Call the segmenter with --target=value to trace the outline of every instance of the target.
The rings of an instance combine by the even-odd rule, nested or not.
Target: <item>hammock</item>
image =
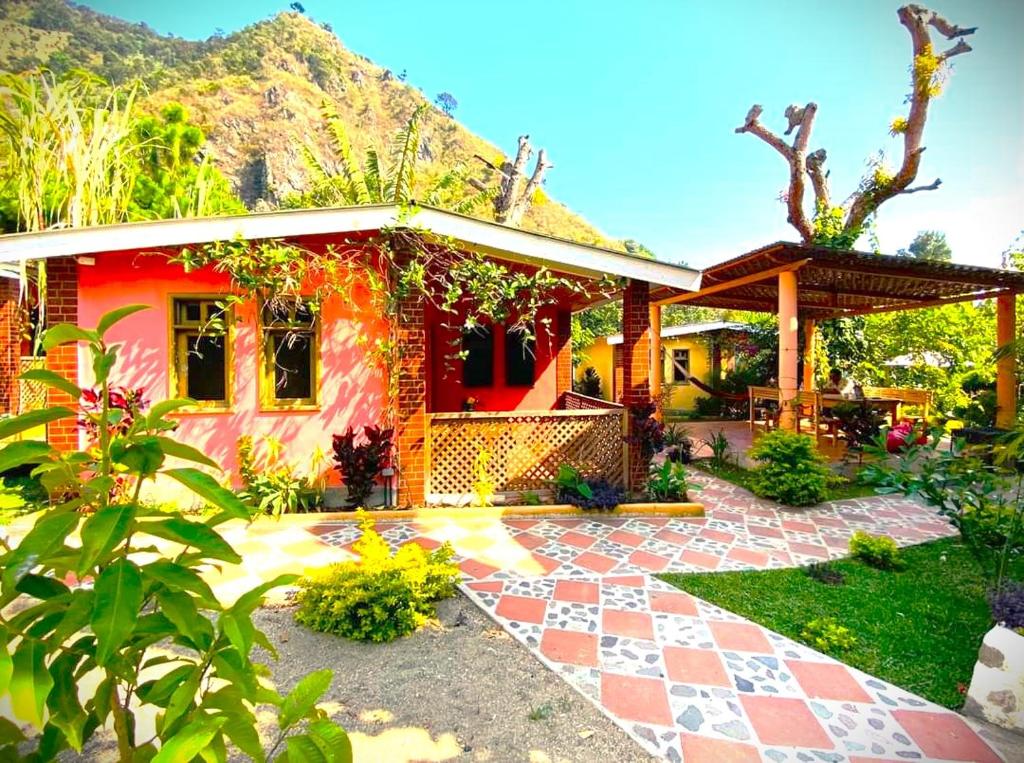
[[[689,383],[706,394],[722,399],[736,402],[748,400],[749,396],[748,393],[730,393],[715,389],[705,384],[689,373],[688,369],[684,368],[681,364],[675,363],[674,367],[684,378]]]

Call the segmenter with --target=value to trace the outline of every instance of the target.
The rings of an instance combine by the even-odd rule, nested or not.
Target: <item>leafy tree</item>
[[[458,105],[458,102],[453,95],[447,92],[442,92],[435,97],[435,102],[447,116],[451,117]],[[404,79],[401,74],[400,78]]]
[[[322,207],[381,203],[406,204],[416,201],[462,213],[471,213],[487,201],[490,195],[487,191],[474,191],[469,187],[462,166],[447,169],[428,183],[417,172],[419,159],[421,124],[427,106],[421,106],[415,110],[405,126],[397,130],[386,154],[373,147],[367,149],[362,162],[356,157],[346,128],[333,106],[324,101],[321,111],[331,138],[334,168],[317,157],[315,151],[307,145],[303,149],[304,158],[313,178],[312,186],[304,192],[287,197],[283,202],[286,207]]]
[[[947,262],[952,259],[952,251],[948,244],[944,233],[937,231],[920,231],[909,246],[905,249],[901,249],[896,253],[900,256],[930,261]]]
[[[808,153],[810,137],[818,105],[812,102],[803,107],[793,103],[784,111],[788,124],[784,136],[796,131],[791,144],[759,122],[764,107],[754,104],[736,133],[750,133],[774,148],[787,162],[790,172],[789,185],[785,195],[788,222],[797,230],[803,242],[839,248],[851,248],[863,233],[869,221],[883,203],[900,195],[935,189],[942,183],[938,178],[929,185],[911,186],[917,177],[923,150],[922,140],[929,104],[941,91],[949,70],[949,59],[972,50],[962,37],[975,33],[976,28],[963,28],[952,24],[939,14],[923,6],[911,4],[898,9],[899,22],[909,31],[913,48],[911,91],[907,98],[909,106],[907,116],[897,116],[889,127],[891,135],[903,137],[903,155],[900,167],[895,170],[888,169],[880,159],[868,162],[869,168],[856,190],[840,205],[833,205],[829,183],[829,173],[823,169],[827,156],[824,148]],[[947,39],[960,38],[957,43],[941,53],[935,52],[929,26]],[[814,194],[814,216],[809,217],[804,207],[804,194],[808,179]]]
[[[0,74],[0,172],[0,214],[5,231],[98,225],[135,220],[245,212],[224,178],[207,159],[196,161],[205,139],[201,130],[187,122],[187,112],[178,104],[169,104],[159,117],[136,117],[137,87],[112,87],[87,72],[75,71],[59,77],[51,73]]]
[[[289,8],[296,12],[300,14],[304,14],[305,10],[304,6],[298,2],[292,2],[289,6]]]
[[[139,154],[139,172],[133,188],[131,217],[135,219],[162,218],[245,213],[245,207],[231,189],[228,182],[207,157],[199,156],[206,138],[199,126],[189,123],[187,110],[180,103],[170,102],[162,108],[159,116],[145,116],[135,121],[133,127]]]
[[[169,400],[147,406],[140,395],[121,396],[109,383],[119,346],[108,344],[103,335],[118,321],[146,307],[133,304],[102,316],[94,330],[63,323],[47,330],[43,343],[48,351],[65,344],[82,344],[91,356],[97,387],[85,390],[51,370],[31,370],[24,377],[53,387],[74,401],[73,407],[53,406],[0,422],[0,472],[29,465],[50,495],[29,532],[13,547],[3,541],[0,567],[0,693],[9,694],[14,717],[41,732],[29,741],[11,719],[0,719],[0,759],[52,760],[69,747],[80,753],[98,729],[111,724],[121,761],[227,761],[230,746],[257,761],[352,761],[348,736],[315,705],[332,681],[329,669],[311,673],[284,697],[263,680],[268,666],[252,661],[256,645],[274,656],[274,647],[250,619],[267,591],[298,579],[286,574],[242,594],[232,605],[221,602],[200,574],[215,566],[240,563],[240,556],[217,530],[228,520],[250,520],[248,507],[207,472],[187,466],[167,466],[167,458],[219,469],[205,454],[172,438],[176,422],[166,416],[194,400]],[[139,499],[144,484],[160,478],[181,484],[216,511],[202,521],[147,505]],[[91,441],[85,450],[62,454],[43,441],[9,439],[46,423],[70,418],[81,421]],[[278,730],[269,753],[262,749],[255,712],[259,704],[275,712]],[[141,738],[135,714],[141,710],[155,713],[155,736]],[[155,545],[169,541],[179,549],[171,553]]]

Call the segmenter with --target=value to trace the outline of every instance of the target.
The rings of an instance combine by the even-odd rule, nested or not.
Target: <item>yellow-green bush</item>
[[[899,569],[902,565],[902,561],[899,555],[899,547],[893,539],[887,536],[874,536],[859,530],[852,535],[849,544],[849,549],[852,557],[860,560],[873,567],[880,569]]]
[[[436,614],[436,601],[453,596],[460,571],[453,561],[454,551],[448,543],[431,553],[414,543],[407,544],[392,555],[386,541],[374,531],[372,519],[364,518],[362,526],[362,535],[352,548],[362,557],[359,561],[334,564],[310,573],[299,581],[297,621],[317,631],[332,633],[356,640],[380,642],[390,641],[412,632]]]
[[[845,650],[850,648],[856,643],[856,639],[848,628],[839,624],[834,618],[826,617],[812,619],[806,624],[801,633],[801,639],[814,648],[826,653]]]

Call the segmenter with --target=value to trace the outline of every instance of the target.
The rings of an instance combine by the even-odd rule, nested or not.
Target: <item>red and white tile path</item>
[[[646,749],[669,760],[693,763],[740,761],[997,761],[1001,760],[959,716],[659,581],[650,573],[779,568],[844,555],[854,530],[890,535],[904,546],[953,534],[953,530],[932,511],[904,498],[876,497],[838,502],[806,510],[785,510],[726,483],[699,474],[706,518],[434,519],[380,524],[378,529],[394,547],[411,541],[432,548],[447,540],[456,548],[467,595],[551,668],[604,711]],[[360,531],[355,526],[324,524],[312,529],[322,542],[348,550]]]

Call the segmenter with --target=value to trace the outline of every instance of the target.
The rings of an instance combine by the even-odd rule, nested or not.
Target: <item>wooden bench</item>
[[[915,419],[928,421],[934,398],[933,392],[929,390],[913,388],[863,387],[863,388],[865,397],[894,398],[900,400],[900,409],[904,405],[913,405],[921,408],[921,415]]]
[[[781,391],[774,387],[749,386],[748,392],[750,411],[748,423],[752,432],[760,425],[767,431],[778,427],[781,408]],[[805,421],[817,440],[819,432],[821,408],[821,393],[798,391],[793,401],[797,411],[797,433]],[[760,401],[767,401],[776,403],[774,408],[756,405]]]

